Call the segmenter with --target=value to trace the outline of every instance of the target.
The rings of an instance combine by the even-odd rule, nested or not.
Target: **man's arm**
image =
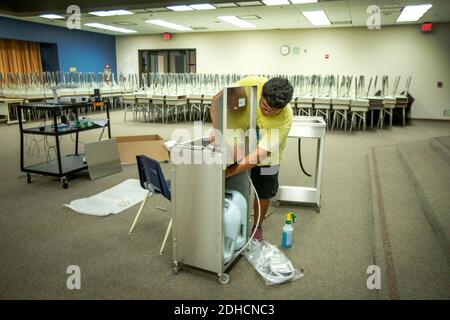
[[[237,164],[233,165],[226,169],[225,176],[227,177],[235,175],[242,172],[250,170],[254,167],[260,162],[269,157],[271,153],[261,148],[257,147],[256,150],[251,153],[245,157]],[[223,94],[223,90],[214,95],[212,99],[210,113],[212,124],[213,129],[216,129],[216,118],[217,102]],[[212,130],[210,134],[210,141],[214,141],[214,130]],[[236,158],[237,154],[235,150],[234,155],[236,155],[232,158]]]
[[[254,167],[269,156],[270,156],[270,152],[268,152],[265,150],[257,146],[256,150],[251,153],[245,157],[237,164],[231,166],[226,169],[225,174],[226,177],[229,177],[245,171],[247,171],[253,168]]]

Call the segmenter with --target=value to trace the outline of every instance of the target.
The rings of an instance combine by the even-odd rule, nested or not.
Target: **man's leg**
[[[254,207],[254,224],[255,226],[258,220],[258,217],[260,217],[260,219],[258,225],[259,226],[261,226],[265,217],[267,211],[269,206],[270,206],[270,199],[260,199],[260,203],[261,215],[259,214],[259,210],[257,198],[255,196],[253,205]]]
[[[270,205],[270,199],[276,195],[278,188],[278,172],[277,167],[273,174],[271,168],[266,168],[256,167],[252,169],[251,176],[253,184],[259,197],[260,205],[260,212],[258,206],[258,202],[255,196],[254,201],[254,225],[251,232],[255,231],[255,235],[254,238],[262,242],[263,238],[262,224],[267,212]],[[257,225],[258,217],[260,217],[260,220]]]

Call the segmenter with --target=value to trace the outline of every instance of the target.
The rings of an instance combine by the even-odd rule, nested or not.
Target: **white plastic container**
[[[246,243],[247,223],[247,204],[245,199],[242,194],[234,190],[226,190],[224,201],[224,264],[229,262],[233,255],[234,251],[239,250]]]

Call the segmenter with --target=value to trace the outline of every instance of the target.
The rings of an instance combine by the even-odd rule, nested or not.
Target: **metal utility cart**
[[[84,155],[78,153],[78,147],[79,133],[84,131],[107,128],[108,138],[111,138],[111,133],[109,109],[109,103],[106,103],[106,108],[107,120],[105,126],[94,123],[86,127],[77,127],[69,125],[64,127],[59,126],[58,119],[62,114],[74,113],[76,119],[78,119],[80,109],[91,106],[91,102],[82,102],[80,103],[72,103],[46,104],[42,103],[36,104],[26,104],[18,106],[18,111],[20,134],[20,163],[21,171],[27,173],[27,182],[31,184],[31,173],[53,176],[60,178],[64,189],[68,188],[67,175],[84,170],[88,168],[87,163],[83,160]],[[55,137],[56,153],[56,159],[31,165],[25,165],[24,156],[24,134],[50,136]],[[41,126],[26,128],[23,127],[22,111],[31,110],[44,111],[51,115],[52,125]],[[75,133],[75,149],[73,155],[61,156],[60,137]]]
[[[303,138],[313,138],[318,139],[316,160],[315,181],[314,187],[288,186],[280,186],[278,192],[274,205],[279,206],[281,201],[287,202],[308,203],[312,203],[316,205],[316,210],[320,213],[321,189],[321,181],[324,152],[324,143],[326,128],[326,124],[323,117],[294,116],[291,129],[288,135],[291,138],[298,138],[299,140]]]
[[[242,173],[229,178],[225,179],[225,168],[234,162],[229,156],[235,150],[226,142],[233,138],[230,133],[222,129],[235,129],[231,120],[242,111],[243,122],[247,128],[255,130],[256,126],[256,86],[253,87],[228,87],[224,89],[223,100],[217,105],[216,128],[223,132],[223,140],[216,139],[215,143],[211,144],[208,138],[201,138],[185,143],[175,145],[171,152],[172,165],[171,178],[171,185],[173,221],[172,237],[173,243],[173,270],[176,275],[181,265],[185,265],[198,268],[215,273],[219,276],[219,283],[226,284],[229,280],[229,276],[225,273],[239,255],[239,251],[235,251],[230,260],[224,263],[224,206],[225,190],[232,189],[240,192],[244,197],[247,203],[247,221],[249,220],[251,205],[251,189],[247,173]],[[240,104],[245,100],[239,99],[239,108],[230,108],[228,101],[237,96],[232,91],[244,88],[246,93],[245,104]],[[245,143],[245,155],[256,149],[256,142],[249,138]],[[246,243],[248,239],[248,233],[245,233],[246,239]]]

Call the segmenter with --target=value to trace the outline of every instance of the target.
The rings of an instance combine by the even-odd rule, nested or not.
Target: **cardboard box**
[[[136,155],[145,155],[149,157],[158,161],[165,161],[170,160],[170,155],[168,151],[164,145],[164,139],[158,135],[142,135],[138,136],[123,136],[115,138],[117,142],[121,161],[122,164],[136,164]]]

